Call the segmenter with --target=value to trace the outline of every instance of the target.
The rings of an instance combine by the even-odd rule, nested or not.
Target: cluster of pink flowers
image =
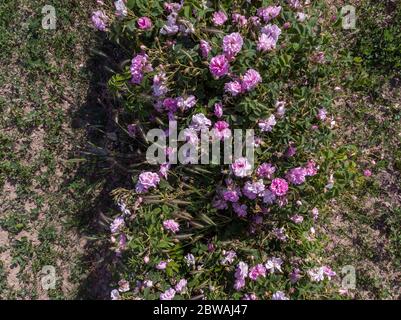
[[[292,169],[288,171],[286,175],[286,179],[291,183],[295,185],[299,185],[304,183],[306,179],[307,176],[312,176],[316,175],[318,169],[314,161],[309,161],[305,167],[297,167]]]
[[[323,267],[318,267],[308,270],[308,274],[311,280],[315,282],[320,282],[324,280],[326,278],[330,281],[332,277],[336,276],[336,274],[331,268],[326,266],[321,266]]]
[[[106,31],[108,25],[109,19],[108,17],[103,11],[99,10],[94,12],[93,13],[91,19],[93,24],[97,30],[98,29],[100,31]]]
[[[232,16],[232,21],[234,25],[237,25],[242,28],[247,26],[248,22],[247,18],[246,17],[242,15],[237,13],[233,13]]]
[[[261,18],[262,18],[265,23],[266,23],[273,19],[279,15],[281,11],[281,6],[270,6],[266,7],[260,8],[257,10],[257,15]]]
[[[276,25],[267,25],[261,29],[261,33],[259,36],[257,46],[257,50],[265,52],[266,51],[270,51],[276,48],[276,45],[279,37],[281,33],[281,29]]]
[[[258,84],[262,82],[262,79],[258,71],[257,71],[253,69],[249,69],[242,77],[242,81],[236,80],[232,81],[225,84],[225,92],[226,92],[233,96],[236,96],[242,93],[253,90]]]
[[[142,82],[143,78],[145,72],[149,72],[153,71],[153,67],[152,66],[148,61],[148,56],[144,53],[142,53],[137,55],[132,59],[131,68],[130,68],[132,79],[131,78],[132,83],[136,84],[140,84]]]

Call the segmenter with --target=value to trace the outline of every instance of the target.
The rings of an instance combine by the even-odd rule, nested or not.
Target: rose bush
[[[244,0],[208,1],[185,0],[179,3],[161,1],[121,0],[117,1],[99,1],[92,18],[95,27],[119,45],[126,56],[121,72],[115,73],[109,81],[110,89],[123,107],[118,109],[118,122],[123,127],[118,137],[122,152],[132,155],[133,162],[128,163],[132,177],[131,188],[121,188],[112,192],[122,211],[111,224],[111,239],[118,258],[115,270],[115,289],[111,294],[113,299],[292,299],[332,297],[336,291],[330,280],[337,275],[324,261],[324,242],[319,233],[319,212],[324,212],[325,202],[337,194],[355,174],[354,163],[346,158],[353,150],[336,146],[333,131],[336,125],[331,104],[338,67],[333,58],[336,47],[331,46],[331,31],[339,21],[329,14],[322,1],[248,1]],[[159,165],[147,163],[144,155],[151,142],[145,135],[150,129],[161,128],[169,136],[169,123],[173,119],[184,134],[184,140],[204,152],[199,146],[202,129],[211,129],[211,140],[223,141],[230,138],[232,129],[255,129],[255,166],[245,157],[235,158],[232,164],[171,164],[169,160],[177,150],[165,148],[166,162]]]

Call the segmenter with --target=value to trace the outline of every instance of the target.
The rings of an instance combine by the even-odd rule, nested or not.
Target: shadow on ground
[[[114,114],[118,107],[107,87],[107,83],[113,72],[119,69],[118,61],[122,61],[119,50],[108,40],[103,35],[97,34],[95,49],[88,49],[89,59],[86,66],[86,71],[90,77],[90,81],[85,103],[72,111],[70,115],[72,129],[85,129],[86,135],[86,143],[78,148],[70,158],[80,159],[76,175],[66,182],[66,186],[79,179],[85,179],[85,185],[89,186],[92,197],[88,197],[88,206],[73,217],[75,224],[81,237],[87,238],[84,250],[84,254],[80,262],[88,272],[86,278],[80,282],[74,299],[110,299],[110,289],[111,275],[109,267],[115,263],[115,255],[109,246],[109,226],[111,213],[116,212],[110,193],[114,188],[124,186],[123,180],[126,175],[117,165],[113,155],[118,143],[117,135],[118,127],[114,120]]]

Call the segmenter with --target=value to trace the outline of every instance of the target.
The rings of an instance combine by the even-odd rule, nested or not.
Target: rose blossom
[[[225,91],[225,92],[229,93],[233,96],[237,96],[237,95],[242,93],[242,88],[243,90],[241,83],[237,81],[233,81],[226,83],[224,87]]]
[[[249,278],[255,281],[260,277],[265,277],[266,275],[266,268],[261,264],[257,264],[256,266],[252,267],[249,271]]]
[[[242,205],[237,202],[235,203],[233,203],[232,206],[235,213],[236,213],[238,217],[243,217],[247,216],[247,206],[244,204],[242,204]]]
[[[213,130],[212,128],[212,133],[214,137],[218,140],[224,140],[230,137],[231,137],[231,131],[229,128],[229,124],[225,121],[217,121],[215,124]]]
[[[281,11],[281,6],[271,6],[267,7],[259,8],[257,11],[257,15],[265,21],[263,22],[268,22],[279,15]]]
[[[213,76],[217,78],[221,77],[227,74],[229,70],[230,65],[227,59],[224,55],[220,55],[213,57],[210,62],[209,69]]]
[[[260,75],[257,71],[253,69],[249,69],[245,74],[243,77],[241,85],[242,85],[242,89],[245,91],[249,91],[253,89],[261,82],[262,82],[262,79]]]
[[[253,200],[257,198],[259,196],[263,196],[263,195],[265,188],[265,184],[264,186],[263,181],[262,179],[256,182],[251,182],[247,181],[244,186],[243,189],[243,193],[248,199]]]
[[[150,18],[145,16],[146,17],[140,17],[137,21],[138,28],[142,30],[147,30],[151,28],[152,28],[152,22]]]
[[[212,21],[215,26],[220,26],[224,24],[227,20],[228,18],[226,14],[222,11],[216,11],[218,12],[214,12],[213,15]]]
[[[271,179],[276,169],[272,164],[268,163],[263,163],[257,168],[256,173],[259,177],[264,178]]]
[[[276,43],[281,33],[281,30],[277,25],[273,24],[274,25],[269,24],[261,29],[262,34],[264,34],[272,38]]]
[[[259,34],[257,45],[257,50],[262,52],[271,51],[276,48],[276,41],[271,37],[263,33],[260,36]]]
[[[240,52],[243,45],[243,40],[240,34],[238,33],[231,33],[223,38],[223,51],[227,58],[231,59],[235,56]]]
[[[246,26],[248,22],[246,17],[242,15],[237,13],[233,13],[232,16],[232,20],[233,24],[237,24],[238,25],[241,27],[246,27]]]
[[[204,114],[200,113],[192,116],[192,120],[190,125],[188,127],[196,131],[207,130],[211,126],[211,122]]]
[[[136,185],[136,192],[141,193],[147,192],[150,188],[156,188],[160,181],[158,174],[151,172],[144,172],[139,175],[139,179]]]
[[[288,189],[288,184],[285,179],[279,178],[274,178],[270,186],[270,190],[277,196],[283,196],[287,193]]]
[[[247,158],[242,157],[242,158],[237,159],[232,165],[231,163],[231,169],[234,175],[238,177],[244,177],[250,175],[252,171],[252,167]]]
[[[305,182],[306,172],[306,170],[305,169],[301,167],[290,169],[286,175],[286,179],[291,183],[295,185],[299,185]]]
[[[202,57],[205,59],[207,58],[211,50],[211,46],[207,41],[203,40],[201,40],[200,43],[200,48]]]
[[[163,222],[163,226],[165,229],[166,230],[170,231],[174,233],[178,232],[180,228],[179,229],[179,224],[175,221],[172,219],[168,219],[170,220],[166,220]]]

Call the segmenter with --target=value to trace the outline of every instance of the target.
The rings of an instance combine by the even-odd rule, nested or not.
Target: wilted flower
[[[301,277],[301,274],[299,269],[298,268],[294,268],[292,272],[291,272],[289,276],[290,278],[291,283],[293,284],[297,282]]]
[[[244,186],[243,189],[243,193],[248,199],[253,200],[257,198],[259,196],[263,196],[265,190],[265,186],[262,179],[259,180],[255,182],[251,182],[247,181]]]
[[[224,257],[221,261],[221,265],[222,264],[224,265],[233,263],[234,260],[236,256],[236,252],[231,250],[230,250],[226,252],[223,252]]]
[[[272,300],[289,300],[289,298],[285,296],[285,295],[282,291],[278,291],[272,295]]]
[[[200,43],[200,48],[202,57],[205,59],[207,58],[211,50],[211,46],[207,41],[203,40],[201,40]]]
[[[124,217],[120,216],[116,218],[115,218],[111,224],[110,227],[110,229],[112,233],[116,233],[120,231],[125,225]]]
[[[193,254],[189,253],[184,257],[184,258],[188,266],[195,265],[195,258]]]
[[[187,281],[186,279],[182,279],[176,284],[175,289],[177,293],[180,293],[184,291],[187,285]]]
[[[284,227],[280,227],[282,228],[274,228],[272,231],[273,235],[279,240],[282,241],[286,241],[287,239],[287,235],[286,235]]]
[[[116,10],[116,16],[119,17],[125,17],[127,14],[127,8],[125,4],[124,0],[118,0],[114,2],[114,3]]]
[[[299,215],[300,214],[296,214],[294,215],[289,219],[292,221],[296,224],[298,224],[302,223],[304,219],[303,216]]]
[[[120,294],[118,290],[117,289],[113,289],[110,294],[112,300],[120,300],[121,296],[120,298]]]
[[[168,262],[164,261],[160,261],[156,266],[156,269],[161,270],[162,270],[166,269],[167,265]]]
[[[217,103],[215,103],[214,108],[214,114],[217,118],[221,118],[223,115],[223,106],[221,102]]]
[[[247,216],[247,206],[245,204],[241,204],[236,202],[232,204],[234,212],[236,213],[238,217],[243,217]]]
[[[169,289],[165,291],[166,292],[160,294],[160,300],[171,300],[175,297],[176,291],[172,288]]]
[[[98,29],[100,31],[106,31],[109,19],[105,13],[103,11],[99,10],[94,12],[93,13],[91,19],[93,24],[97,30]]]
[[[118,282],[119,288],[118,290],[121,292],[126,292],[130,290],[129,282],[124,279],[123,279]]]
[[[263,196],[263,201],[264,203],[269,205],[273,204],[276,199],[276,195],[271,191],[269,190],[265,190]]]
[[[270,273],[274,273],[276,270],[280,272],[282,272],[281,266],[283,263],[282,259],[274,257],[268,259],[266,263],[265,262],[265,267]]]
[[[261,131],[264,132],[268,132],[272,131],[273,128],[276,124],[277,123],[274,115],[270,115],[270,117],[266,119],[260,120],[259,119],[258,125]]]

